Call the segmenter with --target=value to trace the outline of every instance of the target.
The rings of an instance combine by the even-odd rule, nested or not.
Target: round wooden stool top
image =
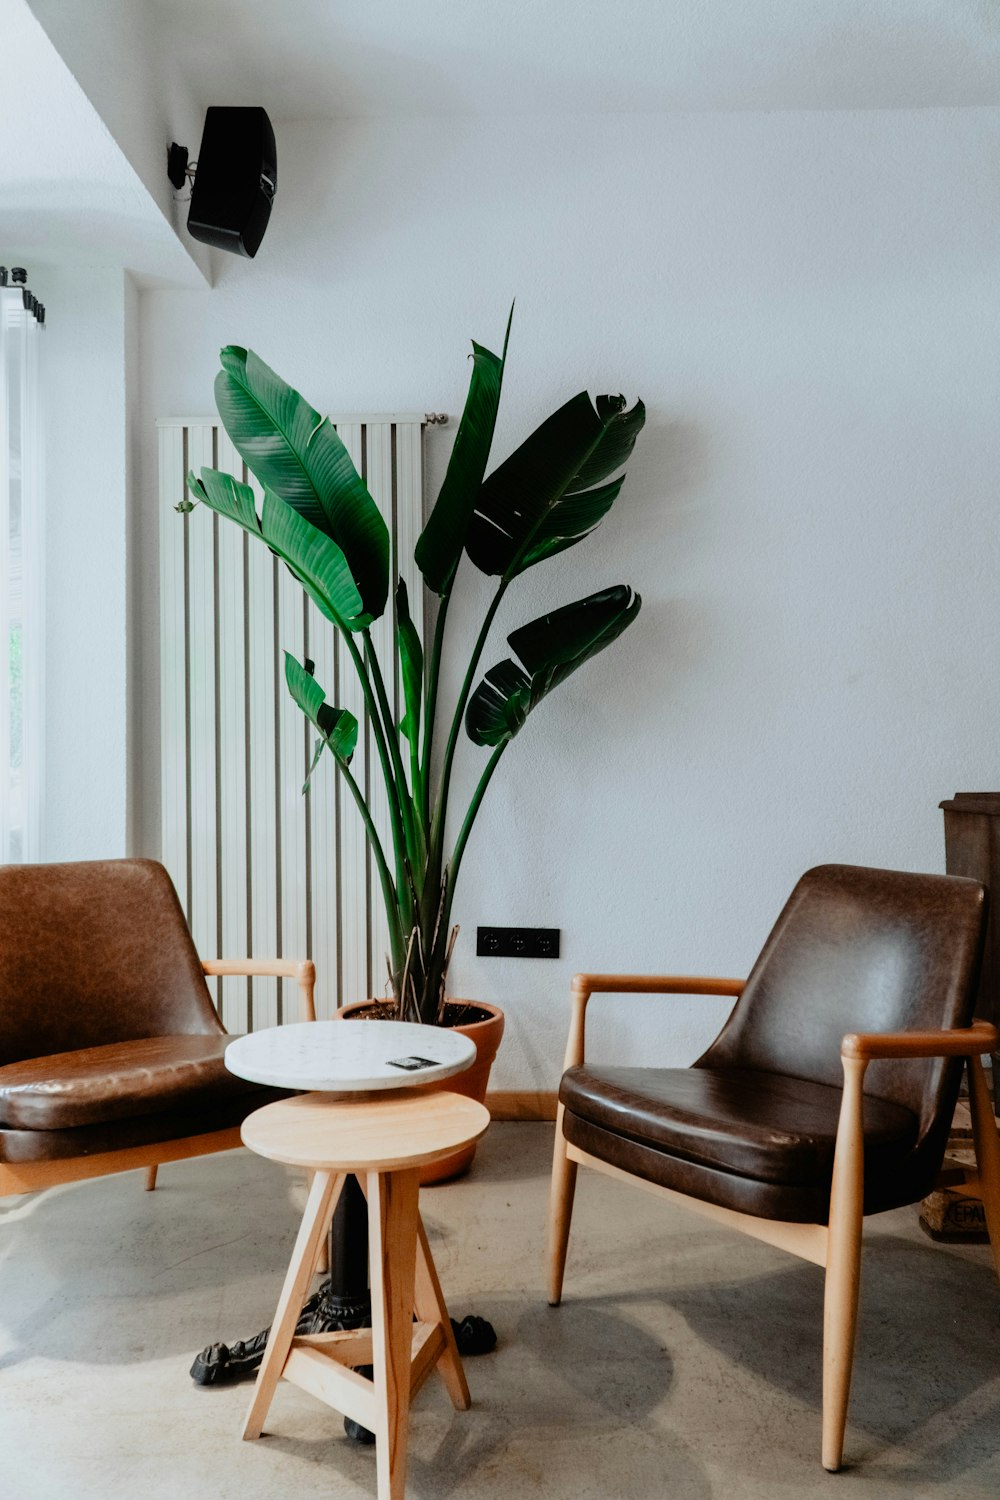
[[[272,1103],[246,1117],[240,1131],[245,1146],[266,1158],[318,1170],[385,1172],[420,1167],[476,1141],[491,1123],[487,1108],[473,1100],[454,1093],[410,1090],[361,1099],[318,1093]]]

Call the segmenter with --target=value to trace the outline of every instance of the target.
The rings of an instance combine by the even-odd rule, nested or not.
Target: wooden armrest
[[[665,975],[593,974],[583,973],[573,976],[572,985],[573,994],[616,993],[636,993],[740,996],[746,980],[705,976]]]
[[[201,961],[205,976],[287,977],[296,979],[300,988],[301,1018],[306,1021],[315,1021],[314,987],[315,983],[315,964],[310,960],[302,960],[287,958],[245,958],[241,959],[209,959]]]
[[[584,1061],[586,1008],[590,998],[594,993],[611,994],[641,993],[662,995],[678,994],[739,997],[746,982],[741,979],[680,975],[660,975],[596,974],[582,973],[574,976],[571,987],[572,1009],[570,1028],[563,1068],[581,1065]]]
[[[202,961],[202,966],[207,976],[259,976],[298,977],[308,969],[315,975],[315,967],[312,961],[280,958],[243,958],[239,959],[207,959]]]
[[[978,1021],[968,1028],[905,1031],[886,1033],[861,1034],[851,1033],[844,1037],[841,1049],[842,1057],[869,1061],[881,1058],[909,1058],[959,1056],[976,1056],[997,1050],[998,1030],[987,1022]]]

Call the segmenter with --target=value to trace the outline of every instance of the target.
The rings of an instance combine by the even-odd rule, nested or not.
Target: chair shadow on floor
[[[273,1311],[274,1287],[281,1282],[304,1202],[305,1181],[279,1169],[245,1170],[246,1159],[217,1157],[163,1170],[155,1194],[143,1193],[141,1173],[131,1172],[6,1200],[0,1216],[0,1321],[13,1346],[0,1356],[0,1373],[30,1358],[108,1365],[141,1363],[153,1358],[193,1355],[209,1341],[248,1337],[267,1324]],[[229,1211],[232,1194],[244,1195],[239,1216]]]
[[[884,1233],[867,1239],[862,1263],[861,1312],[848,1422],[848,1447],[853,1465],[879,1459],[891,1460],[894,1481],[911,1477],[926,1483],[956,1481],[966,1469],[1000,1455],[1000,1367],[997,1360],[1000,1291],[985,1248],[981,1260],[940,1245]],[[821,1407],[821,1319],[824,1275],[820,1269],[800,1262],[756,1278],[701,1284],[662,1292],[663,1299],[683,1317],[696,1337],[757,1379],[819,1411]]]

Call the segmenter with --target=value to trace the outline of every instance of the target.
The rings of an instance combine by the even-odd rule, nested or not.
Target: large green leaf
[[[220,417],[237,449],[259,481],[339,547],[347,559],[366,612],[373,620],[383,613],[389,594],[389,540],[386,524],[332,424],[250,350],[228,345],[221,352],[222,368],[216,378],[215,393]]]
[[[412,746],[416,747],[419,739],[423,673],[423,652],[421,642],[409,610],[407,589],[404,581],[400,578],[396,593],[397,638],[401,680],[404,700],[404,716],[399,727]]]
[[[312,663],[301,664],[289,653],[285,651],[285,673],[286,683],[294,700],[321,734],[302,791],[307,790],[312,776],[324,747],[328,748],[337,760],[346,766],[350,762],[356,747],[359,730],[358,720],[347,710],[334,708],[326,703],[324,690],[316,681],[312,671]]]
[[[624,397],[598,396],[595,405],[586,392],[581,392],[546,420],[482,485],[465,544],[470,558],[483,572],[509,579],[587,536],[613,505],[625,476],[601,484],[627,461],[646,418],[642,401],[627,411]]]
[[[371,617],[363,611],[362,601],[344,554],[334,541],[319,531],[270,490],[265,490],[261,517],[258,521],[253,492],[249,486],[220,471],[203,468],[199,479],[192,472],[188,477],[188,487],[195,497],[214,510],[239,524],[251,535],[264,540],[287,565],[325,616],[345,629],[358,631],[371,623]]]
[[[262,535],[267,544],[284,559],[326,617],[352,631],[366,628],[371,622],[371,614],[362,610],[363,602],[348,561],[336,543],[312,526],[271,490],[265,489],[261,514]]]
[[[467,398],[444,480],[436,502],[415,549],[415,559],[429,588],[442,597],[449,592],[461,555],[492,445],[513,311],[512,306],[501,358],[473,341],[473,366]]]
[[[227,473],[203,467],[200,480],[191,472],[188,476],[188,488],[198,499],[223,516],[234,521],[252,535],[260,536],[260,528],[253,491],[250,486],[239,481]]]
[[[508,635],[508,642],[523,665],[508,658],[489,670],[471,698],[466,712],[466,728],[471,740],[480,745],[497,745],[513,737],[539,702],[581,665],[609,645],[634,621],[641,607],[641,597],[623,584],[598,592],[537,619]]]

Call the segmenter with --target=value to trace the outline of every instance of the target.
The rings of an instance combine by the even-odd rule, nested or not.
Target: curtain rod
[[[26,285],[27,273],[24,267],[12,267],[9,272],[6,266],[0,266],[0,289],[8,288],[21,291],[24,310],[33,314],[40,326],[45,324],[45,306],[34,295]]]

